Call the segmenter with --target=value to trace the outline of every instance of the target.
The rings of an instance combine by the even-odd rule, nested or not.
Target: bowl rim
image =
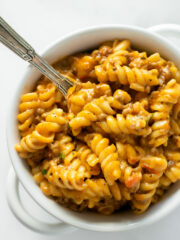
[[[32,68],[29,64],[25,69],[19,82],[13,97],[10,103],[9,111],[8,115],[6,132],[7,142],[9,155],[14,169],[20,181],[24,188],[28,193],[35,201],[35,202],[47,212],[59,220],[61,220],[66,223],[82,229],[86,229],[86,230],[110,232],[114,231],[125,231],[144,226],[148,225],[155,222],[159,220],[168,214],[179,205],[178,199],[180,198],[180,193],[178,191],[171,196],[171,201],[173,204],[169,205],[165,212],[161,210],[161,214],[152,214],[150,215],[142,221],[139,221],[125,225],[122,225],[119,221],[119,225],[106,227],[96,225],[92,225],[88,222],[83,223],[78,221],[75,217],[69,216],[63,212],[61,217],[57,216],[56,211],[52,211],[49,206],[47,210],[47,201],[50,206],[47,196],[41,194],[37,191],[35,181],[33,186],[31,185],[30,176],[28,176],[26,171],[20,171],[24,168],[21,162],[21,158],[15,154],[14,146],[11,146],[12,126],[8,124],[12,119],[13,115],[13,110],[20,96],[19,94],[22,90],[26,81],[27,76],[32,73]],[[65,41],[75,38],[79,38],[83,35],[87,33],[93,33],[97,31],[119,30],[128,30],[132,32],[141,33],[149,37],[166,45],[166,48],[172,49],[170,51],[175,53],[179,52],[178,48],[171,43],[163,37],[146,29],[141,28],[139,27],[121,24],[106,24],[104,25],[99,25],[86,28],[82,28],[64,36],[57,39],[47,46],[42,52],[42,56],[46,58],[46,56],[51,55],[52,50],[60,45]],[[19,161],[15,161],[18,157]],[[50,207],[54,207],[52,203]],[[60,210],[63,207],[59,206]],[[21,169],[19,168],[21,164]],[[33,179],[31,174],[32,181]],[[68,212],[68,210],[65,211]]]

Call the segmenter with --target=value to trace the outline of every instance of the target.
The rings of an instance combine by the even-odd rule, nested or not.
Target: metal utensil
[[[63,94],[66,97],[68,89],[74,84],[72,80],[71,80],[67,77],[59,73],[51,66],[40,56],[39,56],[31,46],[16,32],[0,17],[0,41],[6,46],[19,56],[26,61],[27,61],[37,68],[44,75],[54,83],[56,84],[59,89]]]

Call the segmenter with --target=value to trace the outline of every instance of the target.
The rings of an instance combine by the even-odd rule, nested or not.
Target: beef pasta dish
[[[172,184],[180,179],[180,73],[174,63],[165,59],[158,53],[149,54],[144,51],[140,51],[131,46],[130,40],[115,40],[106,42],[93,50],[76,54],[64,58],[53,64],[57,71],[74,79],[75,83],[69,90],[66,99],[54,84],[44,77],[40,78],[32,92],[25,93],[21,97],[17,119],[21,140],[15,147],[21,158],[26,160],[35,180],[40,186],[43,193],[66,207],[76,211],[88,210],[104,214],[111,214],[126,208],[136,213],[142,213],[147,210],[150,205],[155,203],[159,200]]]

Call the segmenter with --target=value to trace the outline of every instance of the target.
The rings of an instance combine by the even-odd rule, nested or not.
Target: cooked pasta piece
[[[138,163],[144,155],[144,151],[138,147],[134,148],[130,145],[128,144],[123,144],[119,142],[116,143],[116,144],[119,157],[120,161],[120,165],[121,173],[120,182],[121,182],[128,188],[130,192],[136,192],[139,188],[140,183],[142,176],[142,171],[140,166],[136,167],[133,168],[130,164],[132,164],[133,165]]]
[[[153,202],[155,203],[164,195],[165,191],[167,191],[171,184],[176,182],[176,181],[180,180],[180,163],[179,165],[180,158],[179,147],[175,145],[173,143],[168,146],[168,150],[165,151],[165,154],[168,162],[167,163],[167,167],[163,175],[160,179],[159,184],[154,197],[153,198]]]
[[[85,55],[84,56],[77,58],[76,57],[72,67],[74,71],[75,71],[77,76],[79,79],[83,79],[88,77],[92,77],[93,79],[94,75],[94,67],[96,63],[95,59],[91,56]]]
[[[35,152],[39,150],[39,149],[43,149],[47,144],[53,142],[54,138],[56,132],[60,132],[62,129],[62,124],[63,126],[66,122],[65,116],[62,115],[64,114],[62,109],[54,109],[47,115],[46,120],[45,122],[42,122],[37,125],[34,131],[30,134],[22,138],[20,144],[17,144],[15,147],[18,152]]]
[[[167,61],[161,57],[159,53],[155,53],[148,57],[148,62],[149,66],[155,68],[159,70],[159,78],[162,83],[163,83],[170,80],[170,79],[174,79],[177,80],[178,83],[180,79],[180,73],[176,66],[175,66],[173,62],[169,61]]]
[[[124,206],[126,202],[124,199],[120,201],[117,201],[113,199],[105,199],[105,201],[101,202],[99,202],[95,208],[97,212],[105,215],[109,215],[113,213]]]
[[[94,202],[98,202],[103,198],[111,198],[111,194],[108,186],[105,180],[100,178],[98,179],[89,179],[86,181],[87,187],[82,193],[83,198],[88,200],[89,202],[88,204],[90,208],[92,208],[94,204]]]
[[[120,90],[116,90],[112,98],[111,96],[107,97],[103,96],[97,99],[96,99],[91,102],[86,104],[81,112],[78,113],[69,123],[72,130],[73,135],[78,135],[81,131],[82,127],[86,127],[91,125],[91,124],[99,119],[102,119],[109,115],[113,115],[116,113],[115,109],[123,109],[124,107],[131,99],[130,95],[124,91],[119,89]]]
[[[149,135],[151,133],[151,129],[148,124],[152,114],[148,113],[140,102],[136,102],[135,104],[131,105],[130,106],[130,107],[126,109],[127,108],[124,109],[123,114],[117,114],[115,117],[111,116],[107,116],[105,120],[103,121],[97,122],[96,125],[102,129],[105,133],[112,134],[120,135],[121,133],[138,135],[145,136]]]
[[[19,113],[17,117],[19,122],[18,127],[18,128],[20,131],[22,136],[25,136],[29,134],[34,130],[35,126],[35,123],[33,126],[33,121],[35,117],[35,112],[38,107],[39,107],[38,94],[35,92],[31,92],[33,93],[27,93],[22,95],[21,100],[21,102],[19,106]]]
[[[77,204],[79,205],[83,203],[85,201],[87,201],[88,208],[92,208],[96,206],[99,201],[103,198],[108,199],[112,197],[111,193],[105,180],[100,178],[101,179],[94,180],[88,179],[86,182],[86,187],[85,189],[81,191],[75,190],[70,190],[63,188],[58,192],[56,194],[56,189],[61,189],[56,187],[51,188],[51,183],[50,185],[48,181],[44,181],[42,185],[41,183],[41,188],[46,195],[56,195],[60,195],[72,200],[73,201]],[[53,194],[52,193],[51,191],[53,191]]]
[[[148,208],[152,201],[153,196],[155,193],[158,186],[160,177],[162,176],[163,172],[167,167],[167,162],[166,158],[162,155],[156,156],[146,155],[148,156],[143,157],[141,161],[141,165],[142,167],[145,171],[142,176],[142,180],[140,184],[139,190],[133,195],[132,203],[132,207],[133,211],[137,213],[141,213],[145,211]]]
[[[50,109],[48,108],[52,107],[56,100],[55,92],[56,90],[56,86],[52,83],[46,82],[44,82],[42,83],[37,86],[37,92],[39,97],[40,103],[40,108],[45,109]]]
[[[113,185],[115,180],[119,179],[121,174],[120,168],[120,164],[118,160],[118,156],[116,147],[113,144],[109,145],[109,141],[107,138],[103,138],[100,134],[87,134],[84,138],[84,140],[92,150],[99,158],[99,162],[100,162],[103,173],[106,180],[109,185]]]
[[[88,172],[86,172],[85,167],[81,165],[81,163],[77,160],[79,159],[75,159],[70,165],[71,166],[65,166],[61,164],[57,165],[50,166],[46,175],[47,178],[49,182],[61,188],[73,189],[81,191],[82,190],[85,188],[86,188],[86,184],[84,180],[86,177],[90,177],[89,176]],[[76,167],[72,166],[74,162],[77,165]]]
[[[165,172],[166,173],[164,173],[167,178],[173,183],[180,179],[180,154],[179,149],[172,149],[174,150],[169,150],[165,152],[165,154],[168,160],[168,167]]]
[[[156,174],[152,173],[147,173],[142,175],[142,181],[140,185],[139,192],[135,193],[132,200],[132,208],[134,212],[139,214],[140,213],[144,212],[149,206],[151,203],[153,196],[154,195],[159,182],[159,177],[160,179],[161,175],[160,173]]]
[[[160,84],[157,75],[158,77],[158,72],[156,69],[150,70],[140,69],[136,68],[132,68],[132,69],[126,66],[122,66],[118,63],[114,62],[113,64],[110,62],[105,63],[107,64],[97,66],[95,67],[95,71],[97,78],[99,82],[104,82],[104,83],[109,81],[112,82],[118,82],[123,85],[129,85],[131,89],[142,92],[148,92],[150,91],[150,87],[155,86]]]
[[[61,189],[51,184],[46,180],[44,180],[40,182],[40,187],[44,194],[46,194],[48,196],[58,197],[62,197],[62,193]]]
[[[159,184],[154,195],[152,199],[152,203],[156,203],[163,197],[165,193],[169,188],[172,183],[168,177],[166,177],[163,173],[163,175],[159,180]]]
[[[75,114],[76,114],[82,110],[85,105],[89,102],[93,100],[93,98],[97,98],[101,96],[111,96],[112,94],[112,92],[110,86],[107,84],[97,84],[97,85],[90,82],[86,82],[88,83],[83,83],[80,85],[75,86],[71,87],[68,91],[67,102],[70,113],[71,112]]]
[[[118,41],[120,40],[116,40],[112,43],[113,42],[107,42],[102,45],[98,50],[94,50],[91,55],[95,59],[96,63],[97,64],[95,65],[104,63],[106,61],[116,60],[120,61],[125,62],[127,63],[127,59],[124,55],[128,53],[128,50],[130,50],[130,41],[128,40]]]
[[[77,154],[79,158],[83,165],[84,164],[86,167],[88,172],[92,175],[99,175],[100,173],[99,158],[92,152],[90,148],[86,147],[88,146],[84,144],[78,144],[76,150],[77,148]]]
[[[118,152],[120,158],[124,160],[131,165],[136,165],[141,159],[145,154],[145,152],[143,148],[138,146],[139,145],[124,144],[118,141],[117,140],[116,144]]]
[[[143,52],[133,51],[128,53],[128,57],[130,60],[129,66],[132,68],[144,69],[148,69],[148,59],[149,59],[146,52]]]
[[[163,175],[160,179],[159,184],[154,197],[153,198],[153,202],[155,203],[164,195],[165,191],[169,188],[171,184],[176,182],[176,181],[180,180],[180,163],[179,165],[180,158],[179,147],[172,143],[168,146],[168,150],[165,151],[165,155],[167,159],[167,167]]]
[[[21,158],[26,159],[26,162],[27,160],[29,166],[32,168],[37,167],[39,164],[40,166],[40,163],[43,158],[43,156],[44,158],[46,154],[44,153],[44,149],[40,149],[39,151],[33,152],[20,152],[19,154]]]
[[[180,137],[180,99],[174,106],[172,112],[172,118],[170,119],[170,123],[172,131],[174,135],[174,137],[176,140],[177,142],[179,137],[179,141],[180,140],[179,135]],[[180,141],[178,142],[180,143]]]
[[[167,146],[168,139],[168,135],[170,128],[170,113],[174,104],[176,104],[180,96],[180,84],[177,83],[176,80],[173,79],[167,83],[164,87],[158,91],[154,91],[151,96],[150,103],[150,107],[153,112],[152,118],[153,122],[152,127],[152,132],[149,137],[149,144],[154,147],[159,147],[157,146],[163,145]]]
[[[41,172],[37,173],[43,173],[43,176],[52,184],[56,186],[61,188],[74,189],[81,191],[86,187],[85,180],[85,178],[90,178],[90,174],[89,173],[80,161],[76,156],[75,154],[73,155],[70,154],[71,160],[70,164],[67,167],[66,165],[62,163],[62,154],[58,157],[51,160],[52,161],[44,160],[42,163],[42,167]],[[36,176],[36,174],[34,177],[37,182]]]
[[[130,49],[130,44],[131,44],[129,40],[125,39],[127,40],[119,41],[117,38],[113,43],[112,48],[113,52],[116,52],[114,53],[121,51],[122,50],[126,50]]]

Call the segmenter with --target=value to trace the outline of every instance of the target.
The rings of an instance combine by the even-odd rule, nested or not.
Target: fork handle
[[[39,56],[31,46],[31,45],[26,42],[18,33],[11,28],[7,22],[5,22],[1,16],[0,18],[0,41],[6,46],[19,56],[24,60],[29,62],[41,71],[41,73],[55,83],[62,93],[66,96],[68,88],[73,85],[71,81],[67,78],[64,76],[60,74],[52,67],[41,57]]]
[[[16,32],[0,17],[0,41],[14,52],[23,59],[28,62],[33,60],[35,54],[35,50]]]

